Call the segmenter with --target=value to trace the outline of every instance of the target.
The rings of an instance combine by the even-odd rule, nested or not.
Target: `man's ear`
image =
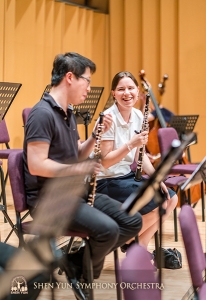
[[[65,76],[66,76],[66,80],[70,83],[72,82],[72,77],[73,79],[74,75],[72,72],[67,72]]]

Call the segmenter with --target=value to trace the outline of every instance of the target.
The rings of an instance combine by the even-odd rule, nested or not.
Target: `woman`
[[[130,167],[134,161],[138,162],[139,148],[146,144],[148,140],[148,132],[144,131],[138,134],[135,132],[140,132],[142,128],[143,116],[142,112],[134,107],[138,99],[139,89],[137,81],[133,75],[129,72],[119,72],[113,78],[112,83],[111,92],[115,101],[114,105],[104,112],[111,114],[113,119],[113,123],[109,131],[102,135],[101,146],[102,164],[103,168],[101,173],[97,175],[97,192],[104,193],[121,202],[124,202],[130,194],[143,184],[143,180],[137,183],[134,179],[134,172],[132,172]],[[146,248],[150,240],[158,229],[159,225],[159,212],[154,198],[147,205],[140,210],[142,216],[143,226],[139,234],[139,243]],[[162,181],[161,188],[164,193],[166,201],[164,201],[163,206],[166,210],[166,213],[163,217],[163,221],[169,216],[176,206],[178,198],[174,191],[168,189]],[[143,155],[143,171],[150,176],[155,170],[146,154]],[[121,248],[124,253],[132,243],[128,240],[128,243]]]

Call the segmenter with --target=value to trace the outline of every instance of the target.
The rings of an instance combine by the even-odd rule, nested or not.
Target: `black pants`
[[[140,213],[130,216],[121,209],[121,203],[105,195],[97,194],[94,203],[94,207],[89,206],[83,198],[74,218],[70,224],[69,229],[82,232],[87,232],[89,237],[89,241],[92,253],[92,257],[94,274],[94,278],[99,278],[103,265],[105,256],[115,249],[122,245],[131,238],[137,235],[142,226],[142,221]],[[86,279],[86,263],[84,258],[83,263],[83,275]]]
[[[142,219],[140,214],[136,213],[135,215],[131,216],[124,212],[121,208],[121,203],[105,195],[100,194],[96,194],[94,203],[94,207],[89,206],[84,198],[80,199],[80,203],[77,210],[74,214],[73,217],[68,220],[69,230],[75,231],[88,234],[92,257],[94,276],[95,279],[99,278],[104,262],[105,256],[114,250],[126,243],[131,238],[136,236],[141,229],[142,225]],[[83,256],[83,277],[87,279],[87,273],[85,255]],[[30,212],[33,218],[35,218],[35,209],[30,208]]]

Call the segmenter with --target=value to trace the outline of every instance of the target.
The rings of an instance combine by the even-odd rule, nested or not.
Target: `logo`
[[[28,290],[27,283],[24,277],[22,276],[17,276],[13,278],[11,285],[11,294],[28,294]]]

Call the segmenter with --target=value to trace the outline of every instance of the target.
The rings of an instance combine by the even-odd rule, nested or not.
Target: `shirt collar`
[[[125,125],[128,123],[126,123],[118,109],[117,105],[115,103],[114,105],[114,110],[115,114],[117,117],[117,118],[121,125]],[[132,108],[131,113],[129,123],[133,123],[134,121],[134,113]]]

